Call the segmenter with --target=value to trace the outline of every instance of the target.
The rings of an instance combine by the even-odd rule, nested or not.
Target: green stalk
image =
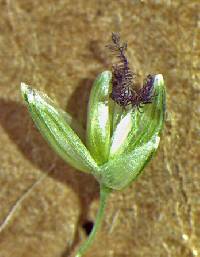
[[[111,191],[110,189],[102,185],[101,184],[100,191],[100,203],[98,212],[96,217],[95,224],[87,240],[84,242],[75,256],[76,257],[82,257],[91,245],[93,242],[95,238],[96,234],[98,230],[101,225],[104,215],[106,204],[108,196]]]

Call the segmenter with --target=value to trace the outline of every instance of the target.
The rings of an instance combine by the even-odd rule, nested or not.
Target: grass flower
[[[103,71],[97,78],[91,91],[88,107],[87,127],[86,131],[67,113],[56,106],[50,98],[41,92],[34,89],[23,83],[21,85],[22,94],[31,115],[37,127],[41,133],[58,155],[73,167],[79,171],[89,173],[95,177],[100,185],[100,205],[95,225],[90,235],[86,241],[81,247],[76,256],[81,257],[92,243],[102,220],[108,195],[112,190],[122,190],[135,180],[152,157],[157,149],[159,144],[161,131],[164,123],[165,103],[165,89],[162,75],[154,75],[153,88],[155,96],[150,104],[144,106],[141,112],[131,107],[124,108],[120,106],[111,99],[110,94],[112,87],[112,73],[109,71]]]

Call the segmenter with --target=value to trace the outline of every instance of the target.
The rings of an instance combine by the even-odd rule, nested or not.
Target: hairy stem
[[[102,185],[101,184],[100,191],[100,204],[98,212],[96,217],[95,224],[88,238],[82,245],[77,253],[75,257],[82,257],[91,245],[93,242],[95,238],[96,234],[98,230],[101,225],[104,215],[106,205],[106,201],[111,190],[106,187]]]

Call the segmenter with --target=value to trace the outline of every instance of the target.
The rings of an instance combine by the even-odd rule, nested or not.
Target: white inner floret
[[[118,124],[115,131],[114,131],[112,143],[110,150],[110,155],[112,155],[116,153],[123,144],[124,144],[127,137],[132,127],[132,119],[131,112],[129,112]]]

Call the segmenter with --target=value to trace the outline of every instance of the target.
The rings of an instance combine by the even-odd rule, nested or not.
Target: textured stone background
[[[167,120],[158,154],[135,183],[124,191],[112,194],[108,204],[106,216],[102,228],[93,246],[86,256],[109,257],[185,257],[200,256],[200,148],[199,105],[200,59],[200,21],[198,0],[175,1],[155,1],[123,0],[114,1],[100,0],[74,1],[64,0],[0,0],[0,7],[0,186],[0,257],[65,257],[72,256],[82,240],[87,237],[81,225],[88,220],[94,220],[98,206],[98,185],[93,178],[74,170],[59,159],[50,149],[35,128],[23,104],[19,90],[20,81],[23,81],[45,92],[67,110],[83,122],[85,118],[85,108],[90,87],[97,74],[108,68],[109,61],[104,46],[109,42],[112,31],[120,31],[122,36],[129,44],[128,52],[130,61],[141,75],[149,73],[163,73],[167,86]]]

